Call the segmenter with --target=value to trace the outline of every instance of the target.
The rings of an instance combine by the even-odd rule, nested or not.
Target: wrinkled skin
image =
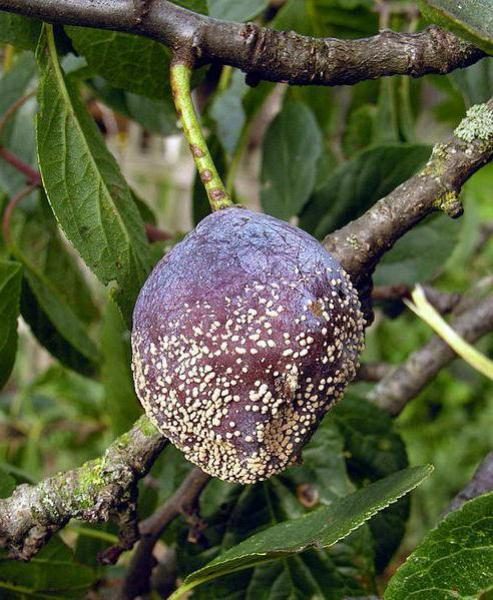
[[[342,394],[348,382],[354,377],[363,341],[363,322],[357,295],[345,273],[337,262],[314,238],[297,228],[271,217],[239,208],[229,208],[209,215],[189,235],[158,263],[142,289],[135,307],[132,337],[134,381],[138,395],[150,419],[194,463],[210,474],[229,481],[251,483],[270,477],[298,460],[301,450],[328,409]]]

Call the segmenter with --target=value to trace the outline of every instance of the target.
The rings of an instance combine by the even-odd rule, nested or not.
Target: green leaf
[[[430,147],[423,145],[397,144],[387,144],[370,148],[360,153],[353,159],[343,164],[331,173],[323,185],[318,188],[304,208],[300,218],[300,225],[320,240],[330,232],[344,225],[351,220],[359,216],[379,199],[386,195],[416,172],[426,161],[430,153]]]
[[[207,0],[172,0],[174,4],[176,4],[188,9],[189,10],[203,14],[207,14]]]
[[[36,46],[41,30],[41,22],[39,21],[11,13],[0,11],[0,43],[13,45],[17,48],[27,50],[34,50]]]
[[[396,89],[397,79],[385,77],[381,79],[379,83],[380,90],[376,110],[374,124],[373,142],[375,145],[380,144],[395,143],[400,141],[397,106],[396,95]]]
[[[4,385],[8,378],[14,365],[17,348],[17,320],[19,313],[19,304],[22,276],[22,267],[18,263],[2,260],[0,262],[0,388]]]
[[[42,193],[35,207],[30,213],[17,211],[13,236],[14,242],[9,249],[24,268],[24,273],[28,287],[24,289],[21,311],[41,343],[63,363],[84,373],[92,373],[98,360],[98,349],[89,336],[87,330],[91,322],[98,316],[98,312],[91,298],[91,294],[75,260],[60,237],[52,214]],[[39,320],[40,316],[34,304],[30,306],[32,292],[44,317],[51,325]],[[54,343],[53,330],[63,339],[64,343]],[[70,350],[65,347],[71,346]]]
[[[448,515],[423,541],[391,579],[384,595],[385,600],[400,600],[404,598],[427,599],[432,597],[438,600],[451,598],[463,600],[482,597],[483,593],[493,590],[493,493],[488,493],[464,504],[462,508]]]
[[[424,16],[442,26],[446,27],[480,47],[487,52],[493,53],[493,0],[472,0],[461,2],[454,0],[420,0],[420,5]]]
[[[115,87],[152,98],[162,99],[170,96],[169,79],[169,68],[170,54],[166,47],[152,40],[131,34],[96,29],[68,26],[64,28],[78,53],[84,57],[92,71],[105,78],[109,83]]]
[[[15,488],[16,482],[14,478],[0,465],[0,498],[6,498],[10,496]]]
[[[182,577],[200,568],[219,554],[241,542],[250,535],[281,522],[298,518],[321,503],[325,504],[354,491],[345,470],[343,439],[330,418],[326,418],[303,451],[303,463],[265,482],[249,487],[235,486],[216,480],[211,481],[201,497],[201,514],[208,525],[197,544],[185,543],[188,532],[184,526],[178,546],[179,572]],[[269,588],[272,600],[278,597],[304,597],[310,594],[329,600],[341,600],[349,596],[360,596],[374,591],[372,584],[374,575],[372,541],[368,529],[363,527],[329,550],[307,551],[300,555],[248,569],[201,586],[193,594],[200,600],[229,600],[234,597],[251,599],[259,595],[264,599]],[[167,456],[159,481],[173,481],[172,456]]]
[[[171,97],[161,100],[144,96],[113,87],[107,81],[100,77],[95,77],[88,81],[88,84],[101,100],[109,107],[120,114],[138,123],[147,130],[154,133],[167,136],[177,132],[177,119],[175,110],[172,102]]]
[[[448,76],[452,81],[454,85],[461,93],[464,99],[466,106],[470,107],[475,104],[480,104],[486,102],[489,98],[493,96],[493,59],[485,59],[474,64],[465,69],[457,69]]]
[[[351,112],[344,135],[342,142],[344,151],[347,156],[350,156],[370,145],[372,141],[375,123],[376,107],[371,104],[363,104]]]
[[[355,492],[346,497],[334,500],[329,506],[324,506],[297,519],[273,526],[249,538],[222,554],[207,565],[186,578],[183,585],[172,595],[173,600],[178,598],[201,583],[215,579],[228,573],[245,569],[277,558],[288,557],[310,548],[326,548],[334,544],[356,529],[378,512],[417,486],[430,474],[432,469],[428,466],[411,468],[393,474],[388,477]]]
[[[8,559],[4,553],[0,553],[0,594],[3,600],[18,600],[22,598],[73,600],[84,597],[88,589],[95,580],[95,571],[75,561],[71,550],[56,536],[33,558],[28,563],[24,563]]]
[[[239,22],[246,21],[255,17],[267,7],[270,1],[266,0],[249,0],[249,2],[225,0],[207,0],[209,15],[212,17],[229,21],[235,21]]]
[[[312,0],[308,2],[303,2],[299,0],[287,0],[286,4],[282,7],[271,25],[275,28],[287,31],[292,30],[302,34],[318,37],[329,37],[348,38],[361,37],[376,33],[378,29],[378,19],[373,9],[373,0]]]
[[[54,357],[62,364],[70,368],[83,374],[94,374],[94,363],[81,353],[62,336],[42,307],[35,294],[25,278],[22,287],[20,306],[20,311],[23,318],[29,326],[32,333],[42,346]],[[47,301],[54,304],[53,299]]]
[[[245,112],[242,101],[243,97],[249,89],[246,83],[244,74],[240,71],[234,71],[231,78],[230,86],[226,89],[216,94],[210,108],[209,113],[216,125],[216,134],[227,153],[231,155],[234,151],[240,138],[246,119]]]
[[[395,430],[393,421],[388,414],[371,403],[349,392],[344,398],[331,412],[329,418],[334,419],[345,440],[345,451],[348,471],[351,478],[359,486],[364,486],[369,482],[376,481],[408,466],[407,454],[403,440]],[[379,573],[385,568],[400,544],[404,535],[410,507],[410,497],[406,496],[373,517],[368,524],[375,540],[375,561]]]
[[[106,306],[101,342],[103,358],[102,371],[102,381],[104,386],[107,411],[110,418],[113,432],[116,437],[128,430],[141,412],[140,406],[134,390],[131,363],[130,333],[127,328],[118,309],[110,298]]]
[[[308,107],[301,103],[288,101],[270,126],[264,138],[261,174],[261,202],[264,210],[274,216],[286,220],[299,213],[309,198],[315,183],[317,162],[322,150],[322,140],[320,130],[313,114]]]
[[[429,218],[402,237],[390,251],[386,253],[378,265],[374,275],[374,285],[406,284],[411,285],[429,280],[443,268],[457,245],[460,234],[462,223],[442,214]]]
[[[71,84],[64,79],[56,54],[52,32],[49,26],[45,26],[37,54],[41,75],[39,94],[40,109],[36,123],[39,162],[45,188],[50,204],[63,231],[88,265],[104,284],[113,284],[115,297],[128,323],[137,294],[147,275],[150,263],[148,246],[143,224],[128,187],[122,176],[115,160],[106,147],[100,133],[81,102]]]

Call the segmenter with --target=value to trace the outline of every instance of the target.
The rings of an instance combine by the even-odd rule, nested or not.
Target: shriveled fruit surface
[[[209,215],[189,235],[158,263],[141,291],[135,307],[132,337],[134,381],[138,395],[150,419],[191,461],[212,475],[228,481],[251,483],[270,477],[298,460],[301,450],[328,409],[342,394],[347,384],[354,376],[363,342],[363,322],[357,294],[338,262],[310,235],[280,220],[240,208],[229,208]]]

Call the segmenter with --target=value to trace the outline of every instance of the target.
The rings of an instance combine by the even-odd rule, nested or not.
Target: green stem
[[[217,171],[207,145],[192,101],[190,83],[192,71],[191,67],[181,62],[176,62],[171,65],[170,74],[171,86],[176,109],[182,124],[183,130],[190,147],[198,172],[203,183],[212,209],[214,211],[234,206]]]

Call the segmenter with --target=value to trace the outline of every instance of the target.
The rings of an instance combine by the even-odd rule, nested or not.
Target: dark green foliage
[[[41,30],[41,24],[39,21],[10,13],[0,11],[0,42],[4,44],[6,43],[11,44],[17,48],[27,50],[34,50],[36,46]]]
[[[431,20],[452,30],[485,50],[486,52],[493,53],[493,4],[491,0],[476,0],[462,4],[452,0],[420,0],[421,6],[424,13]]]
[[[106,148],[96,127],[83,106],[72,84],[64,79],[48,30],[45,30],[37,52],[41,76],[39,96],[40,109],[37,120],[38,152],[43,181],[48,198],[57,219],[66,235],[83,258],[104,284],[116,282],[113,292],[126,319],[129,320],[134,300],[148,272],[150,262],[142,222],[129,190],[113,157]],[[84,177],[77,177],[81,171]]]
[[[431,591],[436,598],[472,598],[487,597],[493,588],[493,493],[489,493],[468,502],[460,509],[448,515],[424,540],[392,578],[384,596],[386,600],[397,600],[411,596],[418,599],[428,599]]]

